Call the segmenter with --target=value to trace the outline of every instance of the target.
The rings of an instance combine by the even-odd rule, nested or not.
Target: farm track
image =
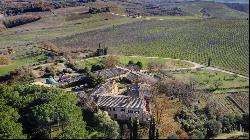
[[[152,59],[167,59],[165,60],[169,59],[176,60],[185,61],[185,62],[193,64],[195,66],[188,68],[177,68],[170,71],[174,71],[188,70],[203,69],[209,70],[221,72],[233,75],[237,75],[239,77],[246,78],[244,79],[249,79],[249,77],[245,76],[232,72],[224,70],[219,68],[213,67],[207,67],[201,64],[194,62],[186,60],[177,59],[169,58],[154,57],[150,57],[138,56],[132,55],[134,56],[127,56],[130,57],[138,57]],[[79,61],[82,61],[89,60],[98,58],[102,58],[106,56],[99,56],[97,57],[93,57],[82,60]],[[169,71],[169,69],[162,69],[165,70]],[[118,55],[113,55],[116,56],[120,56]],[[142,71],[146,71],[148,70],[144,70]]]

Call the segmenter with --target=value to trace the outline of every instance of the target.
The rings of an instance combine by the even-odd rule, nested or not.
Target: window
[[[114,114],[114,118],[117,119],[117,114]]]
[[[113,111],[116,111],[115,107],[114,109],[113,107]]]
[[[128,110],[128,113],[133,113],[133,110]]]
[[[125,109],[121,109],[121,111],[125,112]]]

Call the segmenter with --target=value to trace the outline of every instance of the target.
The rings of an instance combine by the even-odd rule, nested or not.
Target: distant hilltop
[[[236,3],[245,4],[249,4],[249,0],[202,0],[205,1],[212,1],[222,3]]]

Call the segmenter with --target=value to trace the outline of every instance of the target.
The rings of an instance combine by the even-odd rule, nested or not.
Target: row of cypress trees
[[[128,124],[130,139],[140,139],[141,137],[140,130],[140,126],[139,119],[137,118],[135,119],[130,119]],[[149,128],[149,139],[159,139],[159,133],[157,128],[156,130],[156,127],[155,118],[151,116]]]

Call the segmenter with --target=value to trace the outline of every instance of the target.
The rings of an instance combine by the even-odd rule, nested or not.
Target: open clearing
[[[46,60],[47,57],[44,55],[37,55],[39,56],[28,57],[30,58],[25,58],[14,60],[11,64],[7,65],[3,65],[2,67],[0,64],[0,76],[7,74],[11,71],[12,71],[22,66],[28,65],[41,61]]]
[[[143,66],[142,69],[147,69],[147,67],[149,63],[162,64],[164,69],[164,65],[166,69],[186,68],[194,67],[194,65],[190,63],[184,61],[171,59],[157,58],[149,58],[143,57],[125,56],[117,56],[120,65],[125,65],[129,63],[129,61],[133,61],[135,63],[139,61],[141,62]],[[101,63],[103,57],[95,57],[97,58],[93,58],[79,61],[78,63],[81,67],[85,67],[92,68],[90,67],[94,64]]]

